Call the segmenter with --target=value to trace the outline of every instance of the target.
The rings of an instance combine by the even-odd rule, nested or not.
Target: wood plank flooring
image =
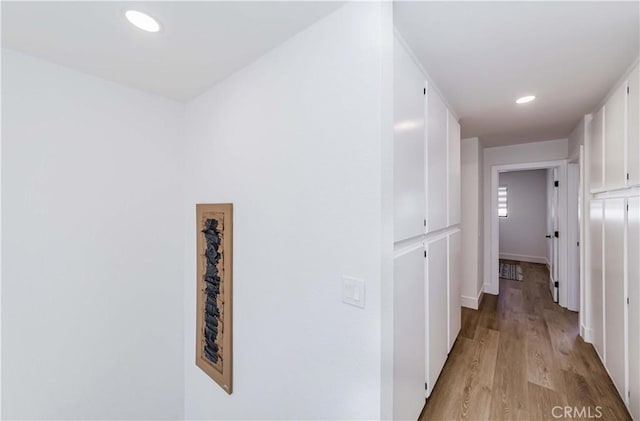
[[[548,284],[549,275],[545,265],[522,262],[523,281],[500,279],[500,295],[485,295],[479,311],[462,308],[462,325],[460,333],[431,395],[420,417],[420,421],[463,420],[521,420],[594,419],[601,412],[601,420],[623,421],[631,419],[613,384],[592,347],[579,337],[578,314],[561,308],[553,302]],[[575,408],[569,418],[563,415],[564,407]]]

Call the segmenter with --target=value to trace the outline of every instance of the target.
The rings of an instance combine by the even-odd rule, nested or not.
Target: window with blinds
[[[498,216],[501,217],[507,217],[508,215],[507,189],[507,186],[499,186],[498,191]]]

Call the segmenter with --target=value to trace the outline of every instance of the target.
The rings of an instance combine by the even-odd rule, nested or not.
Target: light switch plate
[[[342,276],[342,298],[343,302],[349,304],[362,308],[364,308],[365,304],[365,283],[363,280],[346,276]]]

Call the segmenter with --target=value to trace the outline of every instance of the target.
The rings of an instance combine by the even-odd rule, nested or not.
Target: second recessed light
[[[158,22],[152,17],[147,14],[134,10],[129,10],[125,12],[126,19],[132,24],[142,30],[149,32],[160,32],[160,26]]]
[[[527,103],[533,101],[536,97],[532,95],[528,96],[525,96],[518,99],[516,101],[517,104],[522,104]]]

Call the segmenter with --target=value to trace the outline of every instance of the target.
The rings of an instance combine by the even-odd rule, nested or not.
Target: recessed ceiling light
[[[518,99],[516,101],[517,104],[522,104],[527,103],[533,101],[536,97],[532,95],[528,96],[525,96]]]
[[[158,22],[152,17],[147,14],[137,11],[133,10],[129,10],[124,13],[128,21],[135,26],[145,31],[152,32],[156,32],[160,31],[160,26]]]

